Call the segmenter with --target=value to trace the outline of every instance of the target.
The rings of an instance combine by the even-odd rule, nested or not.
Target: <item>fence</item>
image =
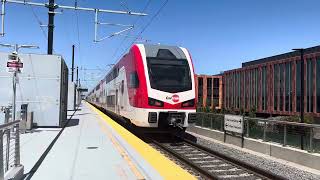
[[[3,180],[6,174],[7,173],[14,168],[16,168],[20,166],[20,139],[19,124],[19,120],[15,121],[3,124],[0,125],[0,180]]]
[[[310,152],[320,153],[320,125],[316,124],[297,123],[295,122],[281,121],[273,119],[269,119],[255,118],[244,117],[244,126],[245,136],[249,138],[260,139],[264,141],[278,143],[284,146],[288,146],[296,148],[306,149]],[[224,131],[224,114],[206,113],[201,112],[197,112],[197,118],[196,125],[199,126],[216,130],[220,131]]]

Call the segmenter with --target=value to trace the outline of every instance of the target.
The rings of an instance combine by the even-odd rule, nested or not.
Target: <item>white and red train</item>
[[[108,111],[111,111],[129,120],[138,127],[166,128],[173,127],[179,127],[184,130],[190,123],[194,123],[196,119],[195,96],[195,84],[193,64],[189,52],[184,48],[172,46],[140,44],[136,44],[131,47],[129,52],[119,61],[107,75],[87,96],[87,101],[95,105]]]

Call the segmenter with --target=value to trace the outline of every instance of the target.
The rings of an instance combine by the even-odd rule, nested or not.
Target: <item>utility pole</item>
[[[72,67],[71,72],[72,70],[71,78],[72,83],[74,79],[74,51],[75,45],[72,45]]]
[[[54,11],[56,7],[55,8],[54,0],[49,0],[48,9],[48,41],[47,54],[52,54],[53,48],[53,39],[54,23],[54,17],[55,13]]]
[[[10,63],[15,66],[11,66],[14,67],[12,80],[13,90],[12,108],[12,121],[15,121],[16,119],[16,86],[18,79],[18,78],[17,74],[21,72],[21,69],[19,69],[23,67],[17,67],[21,64],[21,66],[24,65],[20,62],[20,58],[18,56],[18,52],[20,48],[40,48],[37,46],[31,45],[27,45],[9,44],[0,44],[0,46],[14,48],[14,50],[10,56],[9,54],[9,60],[13,60],[14,61]],[[8,60],[7,67],[9,63],[9,61]]]
[[[76,74],[76,86],[78,86],[78,67],[77,65]]]
[[[301,87],[300,106],[300,122],[303,123],[304,123],[304,92],[305,94],[304,90],[305,86],[304,85],[305,80],[304,82],[305,77],[304,74],[305,74],[304,72],[304,68],[305,64],[303,56],[304,56],[304,49],[302,48],[299,48],[295,49],[291,49],[297,51],[301,52],[300,53],[301,63],[301,72],[300,77],[301,75],[300,79]],[[302,151],[304,148],[304,146],[303,135],[300,136],[301,146]]]

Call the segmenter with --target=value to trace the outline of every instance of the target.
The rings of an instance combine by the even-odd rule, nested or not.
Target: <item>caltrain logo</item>
[[[178,102],[179,100],[179,96],[178,95],[174,95],[171,97],[167,96],[166,99],[168,100],[172,100],[174,102]]]
[[[177,95],[173,95],[172,98],[173,103],[174,102],[178,102],[179,100],[179,96]]]

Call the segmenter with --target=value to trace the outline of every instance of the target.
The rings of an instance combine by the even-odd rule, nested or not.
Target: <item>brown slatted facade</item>
[[[214,108],[219,110],[222,109],[224,100],[223,97],[224,92],[223,85],[223,81],[222,76],[202,75],[197,75],[195,76],[196,86],[196,98],[197,106],[200,107],[209,107],[212,109]],[[213,82],[217,82],[216,84]],[[210,82],[211,80],[211,83],[207,83]]]
[[[247,112],[254,107],[257,113],[262,113],[276,115],[299,115],[300,99],[300,89],[299,82],[300,72],[298,72],[298,68],[300,60],[299,54],[288,53],[281,55],[260,60],[245,63],[242,68],[232,70],[223,72],[223,88],[224,95],[222,104],[225,109],[239,111],[242,109]],[[320,79],[320,46],[316,46],[305,52],[304,59],[305,64],[304,69],[304,85],[305,89],[304,102],[304,112],[307,114],[312,114],[313,116],[320,117],[320,83],[319,85]],[[236,103],[239,99],[244,102]],[[206,76],[198,76],[202,78]],[[239,93],[241,97],[238,99]]]

